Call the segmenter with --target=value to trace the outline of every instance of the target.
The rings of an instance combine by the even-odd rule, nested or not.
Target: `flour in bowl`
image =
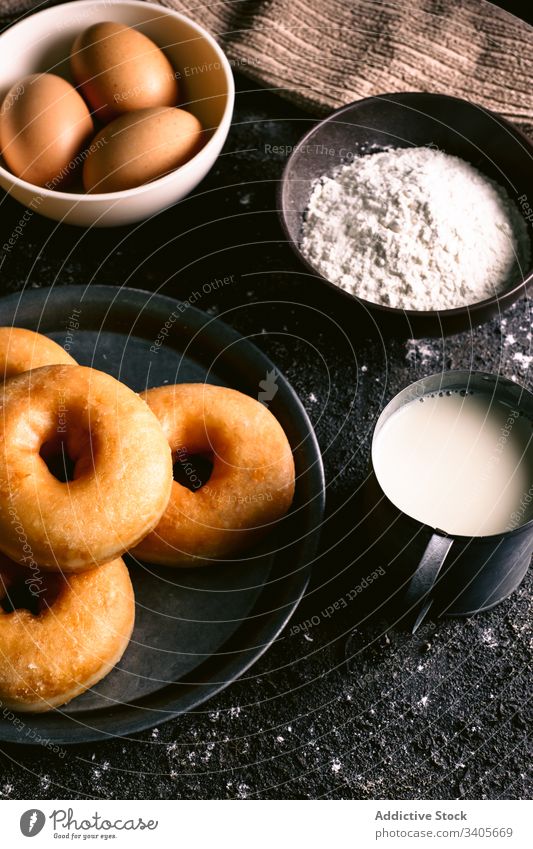
[[[446,309],[475,303],[499,293],[522,278],[530,260],[530,244],[526,223],[503,189],[464,160],[429,147],[392,149],[360,157],[315,181],[304,218],[300,248],[307,259],[324,277],[350,293],[372,302],[398,308],[417,310]]]

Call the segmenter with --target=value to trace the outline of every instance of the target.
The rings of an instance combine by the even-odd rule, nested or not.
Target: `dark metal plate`
[[[312,427],[297,396],[284,377],[276,373],[275,390],[268,406],[284,427],[294,452],[297,476],[296,498],[290,514],[263,545],[236,562],[196,569],[171,570],[128,561],[136,597],[136,623],[132,640],[121,662],[102,682],[61,709],[44,714],[23,717],[24,729],[0,716],[0,740],[32,744],[38,735],[55,743],[76,743],[111,736],[125,736],[161,723],[200,704],[241,675],[277,637],[295,609],[305,589],[318,542],[324,506],[324,481],[321,457]],[[80,364],[90,365],[113,375],[137,391],[166,383],[204,381],[232,387],[257,398],[261,390],[260,384],[275,366],[255,346],[226,325],[187,304],[139,290],[101,286],[74,286],[14,294],[0,301],[0,326],[14,324],[43,332],[62,344]]]

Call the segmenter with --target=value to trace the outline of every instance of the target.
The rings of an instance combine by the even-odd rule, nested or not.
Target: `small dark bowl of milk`
[[[533,394],[505,377],[477,372],[449,371],[419,380],[396,395],[383,411],[375,427],[372,445],[371,473],[367,487],[367,505],[374,549],[392,582],[403,611],[412,615],[415,630],[430,611],[452,615],[470,615],[497,605],[518,587],[529,566],[533,549]]]

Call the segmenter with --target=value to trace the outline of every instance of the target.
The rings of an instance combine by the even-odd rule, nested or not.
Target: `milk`
[[[533,427],[530,419],[487,393],[455,390],[432,394],[409,402],[392,414],[375,437],[373,448],[373,462],[376,475],[381,487],[391,501],[406,514],[426,524],[452,534],[472,536],[496,534],[519,527],[533,517]]]

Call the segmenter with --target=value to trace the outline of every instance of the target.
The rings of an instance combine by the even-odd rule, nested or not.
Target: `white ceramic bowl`
[[[6,30],[0,37],[0,99],[22,77],[37,72],[57,73],[72,82],[68,59],[72,43],[79,32],[96,22],[113,20],[137,28],[162,48],[176,70],[181,71],[180,89],[186,108],[195,114],[210,133],[210,138],[198,154],[177,170],[148,184],[121,192],[93,194],[54,191],[36,186],[16,177],[0,163],[0,186],[24,205],[51,219],[85,227],[122,225],[146,218],[178,201],[195,188],[213,165],[228,135],[234,103],[234,83],[230,65],[222,50],[207,31],[187,17],[165,7],[136,0],[77,0],[35,13]]]

